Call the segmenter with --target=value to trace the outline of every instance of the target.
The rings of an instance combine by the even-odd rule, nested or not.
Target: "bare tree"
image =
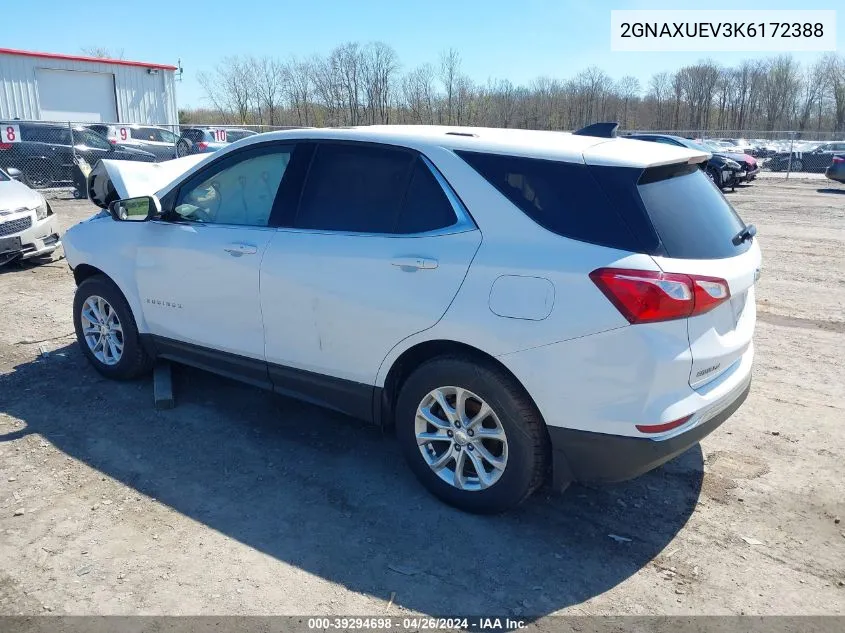
[[[639,80],[632,76],[625,76],[617,83],[617,91],[623,103],[623,111],[621,124],[623,128],[628,128],[628,117],[630,104],[637,101],[641,90],[641,86]]]
[[[249,122],[251,114],[251,105],[253,100],[252,85],[252,76],[248,62],[238,56],[224,58],[211,74],[202,72],[198,74],[198,80],[214,108],[218,110],[224,118],[234,117],[237,124],[245,124]]]
[[[90,46],[88,47],[82,47],[80,50],[83,55],[103,59],[111,59],[124,60],[124,49],[116,49],[113,51],[105,47],[99,46]]]
[[[788,127],[786,119],[792,108],[799,84],[799,71],[797,63],[789,56],[783,55],[771,60],[767,65],[762,97],[765,114],[766,130]]]
[[[402,92],[404,104],[409,112],[409,118],[412,123],[423,124],[434,124],[434,114],[435,93],[434,84],[434,68],[429,64],[423,64],[405,75],[402,80]]]
[[[440,60],[440,79],[443,85],[445,105],[446,110],[445,115],[445,122],[441,116],[441,121],[450,126],[455,122],[453,114],[460,75],[460,69],[461,61],[460,56],[457,51],[453,49],[441,53]]]
[[[363,48],[362,55],[362,75],[364,106],[368,123],[390,123],[390,107],[394,100],[394,95],[396,76],[399,67],[397,54],[393,48],[381,42],[374,42]]]

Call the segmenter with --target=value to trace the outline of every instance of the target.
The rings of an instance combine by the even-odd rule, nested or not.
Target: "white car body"
[[[49,255],[61,245],[58,223],[48,204],[42,195],[0,171],[0,264],[13,257],[24,259]]]
[[[226,156],[258,144],[339,141],[397,146],[419,152],[432,167],[454,207],[459,221],[448,230],[405,236],[269,227],[179,224],[165,221],[115,222],[105,213],[71,228],[65,236],[65,255],[80,280],[99,270],[115,282],[129,303],[139,331],[165,342],[158,353],[381,422],[383,392],[391,388],[391,369],[412,351],[433,344],[480,351],[508,369],[532,398],[547,425],[555,453],[554,476],[558,485],[573,479],[619,480],[644,472],[690,446],[741,404],[750,384],[755,319],[754,286],[762,258],[755,239],[736,257],[701,259],[675,258],[607,247],[564,237],[543,228],[516,207],[456,152],[475,152],[564,162],[584,166],[642,170],[699,163],[708,156],[689,149],[639,141],[530,131],[409,126],[376,126],[350,129],[305,129],[252,136],[207,156],[173,160],[160,166],[107,160],[98,169],[122,198],[152,194],[165,202],[185,180]],[[731,297],[699,316],[632,325],[591,279],[590,272],[606,268],[696,275],[724,279]],[[224,354],[240,362],[223,367],[188,349]],[[649,456],[629,465],[624,454],[631,440]],[[348,398],[324,398],[312,385],[338,387]],[[601,447],[580,454],[577,445],[587,438],[598,439]],[[93,200],[104,207],[110,200],[95,194]]]

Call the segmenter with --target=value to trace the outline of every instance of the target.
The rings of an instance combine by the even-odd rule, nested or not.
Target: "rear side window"
[[[29,141],[63,145],[71,145],[70,139],[71,137],[69,129],[64,127],[57,127],[49,126],[35,125],[21,128],[22,141]]]
[[[419,233],[449,227],[457,222],[457,217],[451,204],[442,188],[428,167],[421,159],[417,159],[399,219],[398,225],[395,232],[401,234]]]
[[[349,144],[319,144],[307,177],[295,223],[296,228],[369,233],[392,233],[396,224],[411,174],[411,170],[415,157],[411,152],[376,146]]]
[[[637,241],[624,220],[594,178],[588,165],[503,155],[458,151],[458,155],[470,165],[519,209],[544,228],[564,237],[623,250],[640,251]]]
[[[704,173],[695,165],[671,166],[646,169],[640,178],[637,188],[647,213],[662,243],[666,256],[684,259],[715,259],[731,257],[747,251],[750,247],[750,240],[734,246],[732,239],[746,226],[732,207]]]

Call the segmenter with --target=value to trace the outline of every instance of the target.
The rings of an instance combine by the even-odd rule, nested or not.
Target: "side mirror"
[[[14,180],[21,181],[23,176],[22,172],[18,169],[13,167],[6,169],[8,176]]]
[[[141,222],[149,220],[162,212],[159,200],[154,196],[144,196],[114,201],[109,206],[109,212],[114,220],[121,221]]]

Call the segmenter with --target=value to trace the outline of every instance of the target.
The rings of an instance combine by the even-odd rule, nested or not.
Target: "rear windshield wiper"
[[[737,246],[741,245],[744,241],[751,240],[756,234],[757,230],[755,224],[750,224],[745,227],[736,235],[732,239],[732,243]]]

